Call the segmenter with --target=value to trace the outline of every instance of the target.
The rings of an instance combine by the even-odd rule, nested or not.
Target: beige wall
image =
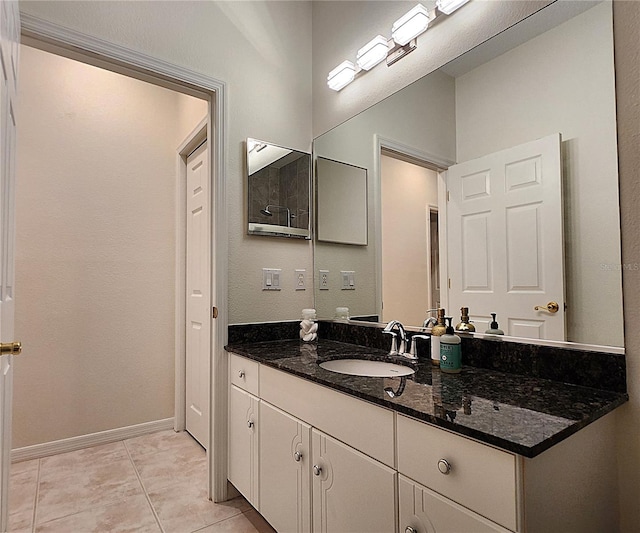
[[[17,179],[16,294],[16,336],[24,341],[26,357],[17,359],[15,375],[14,447],[25,446],[174,416],[175,194],[176,148],[207,112],[207,102],[25,46],[21,48]]]
[[[614,5],[614,42],[615,48],[620,196],[622,239],[622,263],[633,268],[623,270],[623,286],[627,382],[630,401],[618,410],[617,431],[619,482],[619,493],[621,516],[621,531],[628,533],[637,531],[640,523],[640,507],[638,503],[638,488],[640,484],[640,329],[638,325],[640,321],[640,271],[632,267],[640,263],[640,160],[640,53],[640,2],[616,1]]]
[[[309,275],[312,271],[312,254],[310,241],[246,235],[244,142],[248,136],[306,152],[311,151],[311,3],[303,1],[280,1],[212,2],[190,1],[126,2],[105,0],[101,1],[30,1],[19,4],[21,11],[204,74],[225,82],[227,89],[227,155],[226,171],[229,242],[229,322],[234,323],[271,320],[298,319],[301,309],[313,306],[313,290],[295,291],[295,269],[305,268]],[[282,268],[282,291],[262,291],[262,267]]]

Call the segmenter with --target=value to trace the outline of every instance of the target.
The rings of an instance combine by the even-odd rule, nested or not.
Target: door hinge
[[[451,286],[451,280],[452,279],[448,278],[448,287],[450,290]]]
[[[451,201],[450,200],[450,191],[447,190],[447,202]]]
[[[215,319],[218,317],[218,308],[215,306],[213,306],[212,309],[212,318]]]

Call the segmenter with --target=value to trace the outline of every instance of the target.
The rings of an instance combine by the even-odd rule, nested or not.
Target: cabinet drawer
[[[230,382],[240,388],[258,396],[258,372],[259,364],[255,361],[230,353],[229,356],[229,368]]]
[[[394,415],[392,411],[310,382],[264,365],[260,368],[260,386],[261,398],[313,426],[389,466],[394,467]]]
[[[397,423],[398,471],[403,474],[444,496],[512,530],[517,528],[517,500],[518,464],[514,455],[451,433],[399,414]],[[448,474],[440,472],[440,468],[446,471],[447,464],[451,466]],[[447,463],[439,463],[442,459]]]

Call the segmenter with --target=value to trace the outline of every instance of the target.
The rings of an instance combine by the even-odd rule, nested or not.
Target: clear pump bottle
[[[445,309],[439,308],[437,311],[437,321],[431,330],[431,361],[434,366],[440,366],[440,337],[446,333],[445,316]]]

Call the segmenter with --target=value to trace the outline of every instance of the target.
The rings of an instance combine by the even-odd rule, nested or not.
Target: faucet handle
[[[397,336],[396,332],[385,330],[383,330],[382,333],[391,336],[391,348],[389,352],[389,355],[397,355],[398,353],[397,342]]]
[[[417,340],[428,340],[431,336],[419,334],[415,334],[410,337],[410,344],[409,357],[412,359],[418,359],[417,354]]]

